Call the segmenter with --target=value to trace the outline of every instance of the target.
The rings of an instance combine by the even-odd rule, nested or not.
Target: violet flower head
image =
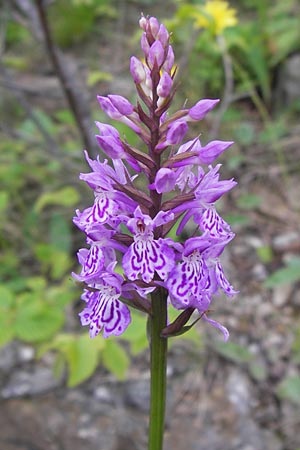
[[[160,289],[169,300],[169,308],[186,311],[188,317],[193,311],[206,322],[220,330],[227,341],[229,334],[226,328],[210,316],[210,307],[214,296],[221,292],[230,298],[237,293],[226,278],[221,262],[221,256],[226,246],[235,237],[229,225],[216,210],[218,200],[237,184],[233,179],[223,180],[220,175],[221,164],[214,164],[218,158],[233,142],[216,140],[203,145],[197,137],[184,141],[189,132],[189,123],[201,121],[219,103],[218,99],[202,99],[189,108],[170,113],[175,91],[174,81],[177,69],[168,31],[156,18],[142,16],[139,23],[142,30],[141,45],[143,58],[132,56],[130,62],[130,72],[137,91],[137,103],[131,102],[121,95],[98,96],[99,105],[111,120],[125,124],[137,134],[140,144],[136,149],[120,135],[115,125],[96,122],[98,132],[96,139],[106,158],[93,160],[86,156],[91,172],[79,175],[93,191],[94,201],[82,212],[77,209],[74,222],[86,235],[86,247],[78,250],[78,260],[82,270],[73,277],[85,286],[82,298],[86,305],[80,315],[82,325],[88,325],[92,339],[102,331],[103,337],[122,334],[130,324],[130,306],[151,314],[151,295]],[[194,224],[194,236],[182,242],[181,235],[188,221],[190,230]],[[171,324],[162,331],[165,337],[172,336],[175,325]]]

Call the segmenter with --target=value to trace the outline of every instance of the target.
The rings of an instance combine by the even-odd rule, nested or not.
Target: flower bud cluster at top
[[[112,125],[96,122],[99,133],[96,138],[102,150],[110,160],[92,160],[85,154],[92,172],[79,175],[94,192],[94,204],[81,212],[77,209],[74,223],[86,234],[88,248],[79,249],[78,257],[82,272],[72,275],[85,286],[82,299],[86,302],[84,310],[80,313],[81,323],[89,326],[90,336],[95,337],[101,330],[104,337],[122,334],[130,323],[130,312],[128,305],[151,314],[150,293],[157,289],[164,289],[170,304],[188,317],[195,311],[205,320],[222,331],[225,341],[228,337],[227,329],[207,315],[213,295],[222,290],[227,296],[233,296],[236,292],[225,277],[219,258],[225,247],[234,237],[229,225],[217,213],[215,203],[225,193],[235,186],[235,180],[219,180],[220,164],[211,165],[233,142],[215,140],[202,147],[198,137],[183,143],[190,122],[200,121],[219,101],[214,99],[202,99],[190,108],[180,110],[172,114],[168,113],[175,92],[174,79],[176,72],[173,52],[168,31],[155,17],[142,17],[139,24],[142,29],[141,46],[144,56],[142,60],[132,56],[130,63],[130,71],[137,90],[138,100],[135,106],[121,95],[98,96],[100,107],[110,118],[128,125],[139,137],[147,152],[131,146]],[[176,235],[180,235],[189,220],[195,223],[195,234],[184,242],[178,242],[167,235],[176,226]],[[142,191],[138,182],[140,176],[148,180],[147,190]]]

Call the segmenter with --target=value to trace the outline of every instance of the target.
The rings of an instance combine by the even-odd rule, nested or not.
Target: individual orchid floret
[[[84,293],[81,298],[85,301],[87,305],[79,315],[83,326],[89,325],[90,329],[90,337],[93,338],[97,336],[102,329],[103,333],[103,337],[106,338],[113,335],[118,336],[123,333],[131,322],[129,307],[119,300],[122,292],[122,278],[120,275],[108,272],[103,274],[101,280],[90,289],[92,290],[84,290]]]
[[[216,140],[210,142],[203,147],[202,147],[199,139],[194,139],[196,140],[189,141],[184,144],[180,146],[176,155],[168,161],[169,165],[172,165],[172,167],[180,167],[188,165],[196,165],[205,164],[209,165],[217,159],[226,149],[230,147],[234,143],[231,141],[222,141]],[[177,155],[181,155],[180,157]]]
[[[140,275],[144,282],[148,283],[153,279],[156,272],[161,279],[164,280],[174,264],[175,257],[173,249],[166,244],[164,239],[154,239],[154,229],[168,222],[174,218],[174,214],[161,212],[153,219],[149,216],[142,213],[139,206],[134,213],[134,218],[128,220],[127,225],[128,229],[132,232],[134,240],[133,244],[129,247],[123,258],[122,264],[126,275],[130,280],[137,280]]]
[[[205,236],[191,238],[186,241],[182,255],[182,262],[176,265],[170,273],[166,283],[168,289],[171,302],[175,308],[180,309],[194,308],[204,315],[208,322],[222,331],[224,336],[224,340],[227,340],[229,335],[228,330],[216,321],[207,318],[205,314],[209,308],[214,293],[215,295],[220,287],[226,295],[231,297],[237,293],[230,284],[226,278],[219,260],[219,256],[223,252],[225,245],[234,237],[233,232],[225,240],[220,240],[213,242]]]
[[[99,227],[98,233],[93,236],[96,239],[87,238],[87,243],[91,246],[89,250],[85,248],[79,250],[77,254],[78,260],[82,267],[81,273],[79,275],[73,274],[76,279],[83,282],[88,282],[98,276],[103,270],[103,268],[107,266],[116,259],[115,252],[112,246],[111,239],[114,233],[112,230],[108,230],[102,226]]]
[[[120,112],[126,110],[125,102],[118,101],[114,98],[114,103],[110,98],[102,96],[97,96],[98,101],[102,110],[112,119],[117,120],[127,125],[131,128],[139,135],[142,129],[135,123],[138,122],[139,124],[139,117],[134,111],[127,115]],[[128,101],[127,107],[127,111],[130,111],[129,107],[130,103]],[[114,105],[120,106],[120,110]],[[120,96],[115,97],[120,97],[126,100],[126,99]]]
[[[217,200],[225,193],[232,189],[237,183],[233,180],[225,180],[219,181],[219,175],[218,171],[221,166],[219,163],[215,168],[209,167],[209,171],[206,175],[202,169],[198,169],[198,183],[194,191],[194,198],[178,206],[173,209],[173,213],[186,212],[178,227],[177,232],[179,234],[181,233],[185,225],[192,216],[194,216],[194,221],[198,224],[204,226],[202,216],[204,211],[212,207]],[[221,223],[218,215],[214,215],[215,220],[220,222],[214,226],[210,225],[215,231]]]
[[[227,180],[219,180],[219,170],[222,164],[219,164],[213,168],[212,166],[209,166],[209,172],[203,176],[201,175],[201,180],[197,189],[195,192],[196,201],[201,201],[205,204],[211,204],[215,202],[225,193],[232,189],[237,183],[233,179]]]
[[[120,138],[119,133],[115,128],[110,125],[107,125],[99,122],[95,122],[101,134],[96,136],[97,142],[101,148],[109,158],[116,159],[121,159],[126,157],[126,153],[124,149]]]
[[[188,126],[186,122],[182,120],[177,120],[179,121],[172,122],[168,128],[167,135],[166,133],[166,138],[161,141],[156,147],[156,150],[161,150],[165,148],[170,145],[176,145],[180,143],[184,137],[188,130]]]
[[[198,303],[200,303],[203,296],[203,292],[207,281],[208,274],[208,270],[199,250],[197,250],[186,256],[182,256],[183,261],[176,265],[170,273],[166,283],[172,304],[178,309],[181,309],[191,307],[197,307]]]
[[[129,116],[134,113],[134,108],[132,104],[124,97],[119,95],[108,95],[108,97],[112,104],[118,111],[121,115]]]
[[[218,99],[205,99],[198,101],[193,107],[189,109],[188,116],[188,120],[197,121],[199,121],[203,119],[206,115],[209,112],[218,104],[220,100]]]

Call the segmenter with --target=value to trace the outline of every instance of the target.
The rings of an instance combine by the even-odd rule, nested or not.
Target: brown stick
[[[59,51],[56,47],[54,43],[43,0],[34,0],[39,17],[40,23],[44,36],[45,45],[50,58],[56,73],[59,79],[69,105],[77,124],[85,148],[91,150],[95,147],[95,143],[91,136],[88,123],[89,123],[89,114],[88,107],[82,104],[82,100],[78,102],[78,90],[75,91],[74,84],[68,75],[63,63],[62,57]]]

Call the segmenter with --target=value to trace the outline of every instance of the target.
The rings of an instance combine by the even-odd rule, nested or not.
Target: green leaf
[[[15,313],[13,309],[14,303],[14,296],[13,292],[4,285],[0,285],[0,346],[4,345],[14,338],[14,330],[13,325],[14,317]]]
[[[237,205],[242,209],[249,210],[253,209],[259,206],[262,202],[262,198],[257,195],[253,194],[244,194],[240,196],[237,201]]]
[[[51,192],[46,192],[41,195],[36,202],[34,206],[35,212],[40,212],[45,206],[52,205],[57,205],[69,207],[74,206],[79,202],[79,193],[72,187],[64,187],[64,188]]]
[[[68,386],[73,387],[88,379],[95,371],[98,365],[99,359],[99,351],[103,349],[104,344],[102,338],[91,339],[86,333],[77,339],[70,341],[70,345],[65,348],[64,352],[68,365]]]
[[[87,82],[88,86],[93,86],[100,82],[104,81],[108,81],[108,82],[112,80],[112,74],[111,74],[107,72],[95,71],[91,71],[88,75]]]
[[[249,363],[253,360],[254,356],[247,348],[235,343],[231,342],[224,343],[222,342],[216,342],[214,345],[215,350],[221,355],[227,359],[239,364]]]
[[[16,337],[26,342],[35,343],[41,342],[51,338],[63,326],[64,320],[64,314],[59,308],[51,308],[46,304],[37,303],[37,301],[32,301],[28,304],[23,304],[17,311],[14,326]]]
[[[11,323],[12,320],[11,315],[8,317],[0,317],[0,347],[4,346],[5,345],[11,341],[14,337],[14,330]]]
[[[51,216],[50,223],[50,240],[52,247],[64,252],[69,253],[71,246],[71,238],[70,225],[70,221],[67,221],[63,215],[59,213],[55,213]]]
[[[66,360],[63,354],[61,353],[57,353],[53,364],[53,374],[55,378],[59,379],[61,378],[66,367]]]
[[[300,280],[300,258],[294,258],[288,262],[287,267],[280,269],[276,271],[268,277],[264,284],[265,288],[271,288],[280,285],[291,284]]]
[[[35,248],[35,253],[37,258],[42,264],[45,271],[49,269],[51,270],[51,277],[55,280],[60,279],[69,269],[71,265],[71,260],[68,254],[62,251],[58,250],[50,245],[46,244],[38,244]]]
[[[268,245],[264,245],[266,246],[262,246],[256,249],[257,254],[261,261],[265,264],[267,264],[271,262],[273,258],[273,254],[272,247]]]
[[[13,305],[14,301],[14,299],[13,292],[5,286],[4,285],[0,285],[0,307],[2,310],[7,309],[8,309]]]
[[[64,124],[66,124],[74,126],[75,124],[75,120],[73,115],[69,109],[64,109],[60,110],[55,113],[55,117],[56,119]]]
[[[135,355],[139,353],[148,347],[148,342],[146,332],[146,316],[136,311],[131,310],[132,321],[129,327],[125,331],[122,335],[121,338],[129,342],[130,344],[130,350],[133,355]]]
[[[126,373],[128,369],[129,365],[129,359],[126,353],[122,347],[116,342],[111,339],[106,341],[106,345],[102,353],[102,361],[105,367],[116,376],[119,380],[125,379]]]
[[[293,376],[288,376],[284,378],[277,388],[277,393],[280,398],[288,400],[299,405],[300,403],[300,376],[295,375]]]
[[[250,223],[250,218],[245,215],[237,214],[231,214],[225,216],[225,220],[232,226],[237,225],[242,225],[240,226],[247,225]]]
[[[2,212],[7,208],[8,204],[9,197],[7,192],[5,191],[0,191],[0,211]]]
[[[238,126],[234,129],[236,141],[242,145],[247,146],[248,146],[254,143],[256,138],[256,133],[255,128],[253,124],[249,122],[240,122]]]
[[[249,370],[254,379],[258,381],[263,381],[267,379],[268,373],[266,365],[264,363],[258,362],[253,361],[249,366]]]

